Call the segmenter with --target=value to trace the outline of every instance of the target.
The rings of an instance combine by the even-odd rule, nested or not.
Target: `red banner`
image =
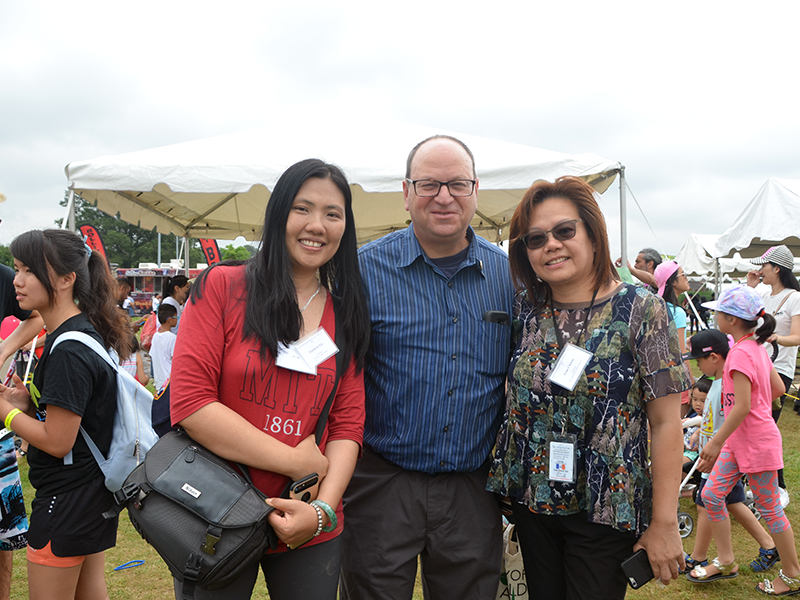
[[[220,261],[220,252],[216,240],[212,239],[199,239],[202,250],[206,258],[207,263],[210,265]]]
[[[98,252],[106,258],[106,254],[100,234],[92,225],[81,225],[79,229],[87,245],[91,248],[93,252]]]

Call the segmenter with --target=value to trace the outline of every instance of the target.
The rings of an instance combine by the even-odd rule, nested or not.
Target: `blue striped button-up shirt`
[[[388,460],[406,469],[431,473],[475,471],[486,460],[495,440],[504,403],[504,383],[510,357],[510,319],[501,324],[483,319],[486,311],[503,311],[510,317],[514,293],[506,253],[469,231],[470,243],[467,256],[450,280],[427,257],[410,227],[366,245],[359,250],[360,265],[372,323],[371,349],[365,371],[366,403],[364,442]]]

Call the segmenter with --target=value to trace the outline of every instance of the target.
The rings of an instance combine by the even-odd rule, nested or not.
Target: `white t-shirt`
[[[765,304],[765,312],[773,315],[776,320],[775,334],[782,336],[790,335],[792,317],[800,315],[800,292],[787,288],[773,296],[768,293],[762,296]],[[774,366],[778,373],[792,378],[794,377],[798,346],[790,347],[778,345],[779,351]],[[766,346],[770,357],[773,351],[771,345]],[[778,308],[782,301],[783,305]]]
[[[156,332],[153,337],[150,352],[153,368],[155,384],[155,389],[159,390],[170,376],[174,348],[176,339],[176,335],[170,331],[165,332]]]

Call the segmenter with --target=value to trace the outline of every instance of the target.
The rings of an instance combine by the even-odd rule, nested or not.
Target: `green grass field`
[[[171,575],[155,551],[144,542],[135,531],[124,512],[120,517],[117,546],[106,553],[106,577],[110,598],[124,600],[167,600],[173,598]],[[758,546],[734,520],[733,527],[734,546],[740,567],[740,575],[736,579],[706,584],[692,584],[682,577],[665,588],[652,583],[639,590],[629,590],[628,599],[686,600],[720,599],[731,600],[761,597],[753,588],[763,575],[753,573],[747,565],[757,554]],[[779,423],[783,438],[786,483],[793,499],[786,511],[791,522],[800,523],[800,419],[787,404]],[[27,598],[27,578],[24,552],[15,552],[11,596],[14,600]],[[22,458],[20,465],[25,496],[28,502],[33,498],[33,491],[27,480],[27,462]],[[681,499],[681,509],[696,518],[697,512],[691,499]],[[253,595],[256,600],[268,598],[264,581],[260,580]],[[113,568],[132,560],[145,560],[144,565],[119,571]],[[691,551],[694,540],[694,534],[684,540],[684,550]],[[419,581],[413,600],[423,599]],[[771,577],[777,576],[779,564],[766,573]],[[533,592],[531,599],[535,598],[535,582],[528,582]],[[715,556],[713,543],[708,557]]]

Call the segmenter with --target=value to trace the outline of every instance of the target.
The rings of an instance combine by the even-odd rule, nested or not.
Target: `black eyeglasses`
[[[433,197],[439,194],[442,185],[446,185],[451,196],[456,197],[463,197],[470,196],[473,192],[477,180],[463,179],[459,179],[446,182],[442,182],[434,180],[416,180],[406,179],[412,185],[416,195],[422,197]]]
[[[577,230],[577,223],[583,223],[583,219],[574,219],[561,222],[548,231],[536,230],[529,232],[517,239],[522,243],[530,250],[542,248],[547,242],[547,235],[552,234],[553,238],[559,241],[563,241],[571,239],[575,237]]]

